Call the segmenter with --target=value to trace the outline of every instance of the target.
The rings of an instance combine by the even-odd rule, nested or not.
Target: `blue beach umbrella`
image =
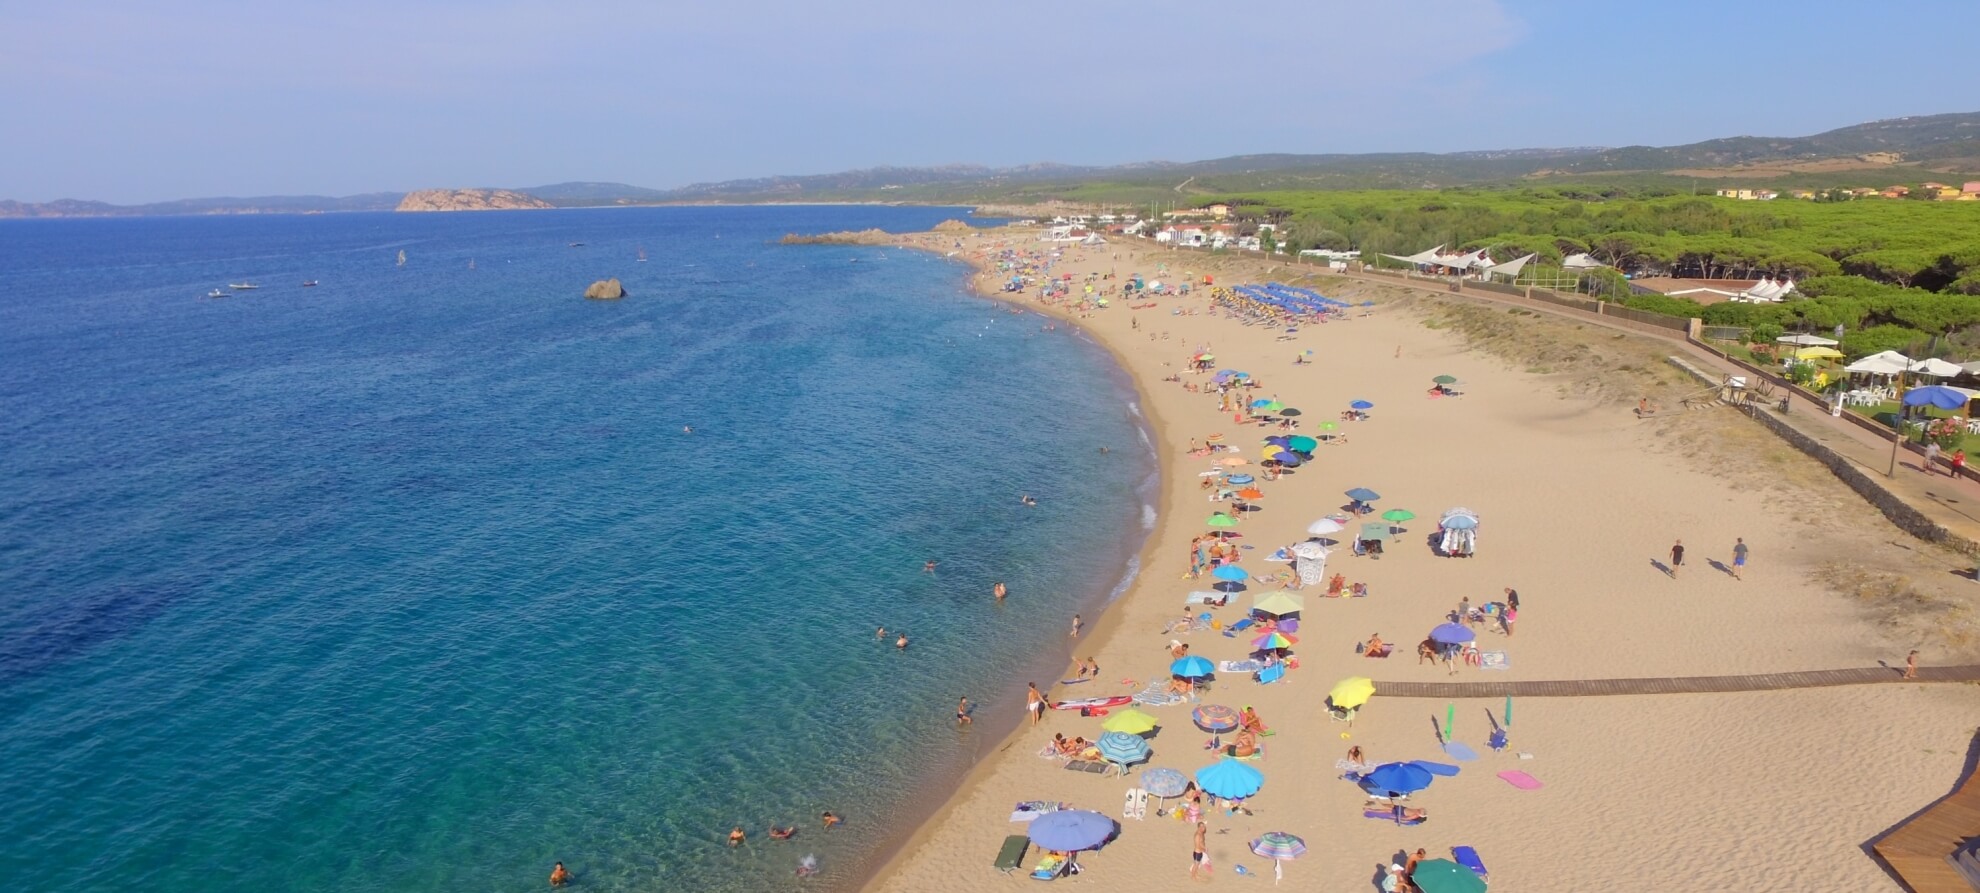
[[[1364,775],[1360,786],[1369,793],[1391,792],[1405,794],[1419,791],[1430,786],[1435,776],[1427,770],[1409,763],[1388,763],[1379,766]]]
[[[1236,474],[1228,477],[1227,481],[1232,484],[1240,485],[1253,483],[1255,478],[1246,474]]]
[[[1379,500],[1381,498],[1380,494],[1367,488],[1362,488],[1358,487],[1344,492],[1349,498],[1358,502],[1371,502]]]
[[[1258,400],[1251,401],[1249,405],[1252,408],[1261,408],[1271,405],[1274,401],[1270,399],[1256,399]]]
[[[1286,466],[1298,466],[1304,462],[1298,455],[1288,451],[1281,451],[1274,454],[1271,458]]]
[[[1904,394],[1902,402],[1906,406],[1933,406],[1941,409],[1952,410],[1965,406],[1969,399],[1968,395],[1951,387],[1933,385],[1909,390]]]
[[[1262,788],[1263,778],[1262,773],[1248,765],[1228,757],[1197,771],[1196,780],[1199,787],[1205,792],[1224,799],[1240,799],[1252,796]]]
[[[1186,789],[1187,779],[1180,771],[1167,768],[1151,768],[1141,771],[1141,786],[1151,794],[1164,799],[1182,795]]]
[[[1029,824],[1028,835],[1033,843],[1048,850],[1063,852],[1073,852],[1097,847],[1115,835],[1118,826],[1113,820],[1099,813],[1085,810],[1064,810],[1040,815]]]
[[[1468,515],[1456,515],[1443,520],[1440,525],[1446,529],[1467,530],[1477,528],[1478,522],[1476,518]]]
[[[1236,565],[1227,564],[1219,566],[1212,571],[1213,576],[1219,579],[1231,581],[1241,581],[1246,579],[1250,576],[1245,569]]]
[[[1374,404],[1369,401],[1361,399],[1357,399],[1350,404],[1350,408],[1358,410],[1365,410],[1373,408]]]
[[[1174,661],[1171,666],[1171,675],[1189,679],[1206,677],[1214,673],[1215,667],[1210,661],[1200,656],[1190,655]]]
[[[1460,624],[1454,623],[1444,623],[1434,628],[1430,634],[1431,640],[1444,644],[1460,644],[1472,641],[1476,638],[1474,631]]]
[[[1099,737],[1096,746],[1102,757],[1109,761],[1125,766],[1146,758],[1150,755],[1150,748],[1146,740],[1139,736],[1120,732],[1106,732]]]

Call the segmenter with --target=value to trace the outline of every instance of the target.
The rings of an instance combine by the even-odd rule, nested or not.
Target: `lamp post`
[[[1901,370],[1898,377],[1897,401],[1898,405],[1894,422],[1894,432],[1893,443],[1889,467],[1887,471],[1887,477],[1894,477],[1900,446],[1904,433],[1904,417],[1907,370]]]

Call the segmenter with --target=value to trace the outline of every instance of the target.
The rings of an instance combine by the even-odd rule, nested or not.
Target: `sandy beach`
[[[1560,355],[1552,361],[1487,349],[1487,313],[1378,284],[1323,279],[1322,293],[1377,306],[1290,334],[1213,312],[1208,290],[1080,313],[1039,306],[1035,291],[999,296],[998,253],[1062,250],[1050,272],[1073,277],[1075,297],[1090,273],[1199,282],[1215,266],[1219,285],[1284,279],[1284,265],[1157,250],[1152,245],[1054,246],[1022,231],[903,237],[902,244],[959,255],[979,266],[978,290],[1079,326],[1112,352],[1137,383],[1164,467],[1161,515],[1134,585],[1089,626],[1075,653],[1105,668],[1098,681],[1053,687],[1052,699],[1131,693],[1168,675],[1172,637],[1210,660],[1243,659],[1252,646],[1214,630],[1164,635],[1188,595],[1214,581],[1185,579],[1190,545],[1214,510],[1198,475],[1232,454],[1192,455],[1189,447],[1220,433],[1256,474],[1260,439],[1271,433],[1314,433],[1358,398],[1375,404],[1366,421],[1340,422],[1344,443],[1320,445],[1311,463],[1258,487],[1266,494],[1238,525],[1241,566],[1258,578],[1213,614],[1221,625],[1244,617],[1255,595],[1279,590],[1270,553],[1306,538],[1309,523],[1340,512],[1354,486],[1380,492],[1375,509],[1414,512],[1380,559],[1352,556],[1342,535],[1327,570],[1368,588],[1367,598],[1328,598],[1308,587],[1293,670],[1270,686],[1226,673],[1200,702],[1254,707],[1266,724],[1262,790],[1236,815],[1207,811],[1213,884],[1246,883],[1273,868],[1246,845],[1266,830],[1299,834],[1311,850],[1284,868],[1305,889],[1378,890],[1383,867],[1420,847],[1440,859],[1458,844],[1477,848],[1497,889],[1900,889],[1864,846],[1957,782],[1980,715],[1971,686],[1887,685],[1771,692],[1521,699],[1502,754],[1485,745],[1503,702],[1383,698],[1380,682],[1559,680],[1764,673],[1901,663],[1907,649],[1924,646],[1926,662],[1970,659],[1970,642],[1934,640],[1896,607],[1845,594],[1844,570],[1908,572],[1919,589],[1955,593],[1957,558],[1906,538],[1819,467],[1728,411],[1710,410],[1639,420],[1631,410],[1641,393],[1663,401],[1690,387],[1635,339],[1547,319],[1517,319],[1519,330]],[[1038,753],[1055,733],[1098,737],[1102,719],[1054,710],[1005,739],[866,887],[871,891],[988,890],[1022,882],[990,868],[1018,801],[1058,800],[1121,819],[1124,794],[1138,779],[1071,772]],[[1110,889],[1190,889],[1191,828],[1151,807],[1061,883]],[[1431,817],[1418,827],[1364,818],[1364,794],[1335,765],[1355,745],[1373,762],[1433,759],[1462,769],[1410,798]],[[1419,662],[1414,647],[1460,603],[1500,600],[1509,586],[1522,598],[1513,637],[1479,627],[1480,650],[1505,654],[1504,670]],[[1219,409],[1208,378],[1185,368],[1199,350],[1254,376],[1255,393],[1303,410],[1299,432],[1260,429]],[[1147,763],[1191,774],[1214,761],[1185,705],[1147,709],[1160,721]],[[1478,549],[1469,559],[1437,556],[1427,542],[1441,512],[1462,505],[1479,513]],[[1375,678],[1379,690],[1349,728],[1321,707],[1328,688],[1350,675]],[[1445,716],[1480,758],[1457,762],[1439,751]],[[1354,647],[1376,633],[1398,648],[1387,660],[1361,657]],[[1426,393],[1434,376],[1454,375],[1461,396],[1433,398]],[[1729,573],[1736,537],[1752,548],[1743,581]],[[1496,774],[1524,770],[1545,786],[1518,790]],[[1665,567],[1675,540],[1687,545],[1686,564],[1675,577]]]

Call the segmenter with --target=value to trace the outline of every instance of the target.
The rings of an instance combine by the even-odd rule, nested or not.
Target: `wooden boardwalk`
[[[1401,682],[1375,682],[1376,697],[1452,699],[1499,697],[1561,697],[1757,691],[1911,682],[1980,682],[1980,665],[1920,667],[1917,680],[1902,680],[1901,669],[1874,667],[1749,675],[1541,681]]]
[[[1901,876],[1908,887],[1917,893],[1970,893],[1974,889],[1973,878],[1980,875],[1980,862],[1966,846],[1967,841],[1980,835],[1980,776],[1969,774],[1953,792],[1898,826],[1873,844],[1875,851]]]

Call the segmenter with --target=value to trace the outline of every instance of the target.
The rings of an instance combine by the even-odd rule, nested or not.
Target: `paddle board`
[[[1060,701],[1053,704],[1053,708],[1059,710],[1075,710],[1110,707],[1123,705],[1131,703],[1132,697],[1124,695],[1117,696],[1086,698]]]

